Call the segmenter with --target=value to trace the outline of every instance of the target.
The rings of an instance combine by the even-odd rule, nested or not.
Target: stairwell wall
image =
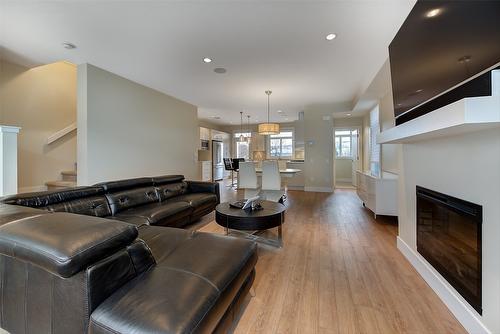
[[[50,145],[46,145],[47,137],[76,121],[76,66],[65,62],[61,62],[30,68],[14,64],[0,59],[0,124],[17,126],[21,127],[18,138],[18,186],[19,192],[35,191],[45,190],[45,182],[62,178],[60,172],[64,170],[72,170],[76,161],[76,132],[69,134]]]

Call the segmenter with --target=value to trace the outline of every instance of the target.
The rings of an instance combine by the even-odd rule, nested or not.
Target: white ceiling
[[[352,106],[365,90],[388,56],[387,47],[414,4],[415,0],[329,1],[169,1],[0,1],[0,43],[2,55],[8,59],[27,65],[43,64],[65,59],[77,64],[87,62],[168,94],[198,106],[200,118],[223,124],[239,123],[239,111],[251,114],[253,122],[265,120],[267,103],[264,91],[271,88],[271,117],[273,121],[287,122],[297,118],[297,113],[309,104],[336,104],[348,102]],[[61,44],[66,40],[78,46],[73,50],[65,50]],[[225,67],[228,73],[218,75],[212,71],[216,67]],[[325,36],[332,31],[339,37],[332,41],[326,41]],[[213,62],[207,65],[201,60],[205,57],[213,58]],[[211,116],[220,116],[220,121],[212,120]],[[277,110],[283,110],[283,116],[278,115]]]

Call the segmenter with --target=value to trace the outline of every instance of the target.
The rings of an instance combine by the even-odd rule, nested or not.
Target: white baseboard
[[[333,189],[330,187],[304,187],[304,190],[308,192],[333,192]]]
[[[39,185],[41,186],[23,187],[22,187],[18,189],[18,193],[23,193],[36,192],[45,191],[47,190],[47,186],[43,185]]]
[[[427,283],[444,303],[452,313],[467,331],[472,334],[492,334],[492,332],[487,329],[481,321],[480,316],[473,311],[467,303],[461,296],[459,296],[444,278],[419,254],[407,244],[398,236],[397,239],[397,247],[408,260]]]

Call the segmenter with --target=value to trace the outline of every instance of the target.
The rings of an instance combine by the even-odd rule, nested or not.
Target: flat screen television
[[[486,96],[491,94],[491,79],[488,71],[500,65],[500,1],[473,1],[417,1],[414,7],[389,46],[389,53],[396,124],[400,124],[465,97],[478,96]]]

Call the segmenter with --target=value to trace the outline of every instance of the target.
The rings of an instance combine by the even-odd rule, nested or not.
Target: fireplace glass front
[[[417,186],[416,190],[417,200],[417,250],[471,305],[478,313],[482,314],[482,285],[481,250],[482,206],[427,189]]]

